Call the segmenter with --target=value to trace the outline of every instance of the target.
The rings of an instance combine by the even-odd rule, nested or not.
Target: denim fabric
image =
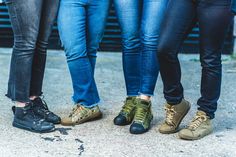
[[[143,94],[148,96],[152,96],[155,88],[155,86],[159,71],[159,66],[157,62],[156,54],[160,31],[161,22],[162,22],[167,5],[168,0],[144,0],[140,1],[134,0],[114,0],[114,4],[117,16],[121,29],[122,33],[123,53],[123,67],[124,73],[127,92],[127,96],[136,96],[140,94]]]
[[[8,86],[8,91],[6,95],[14,101],[25,102],[29,102],[29,96],[40,96],[42,93],[42,86],[44,74],[46,58],[46,50],[48,43],[48,39],[50,35],[54,21],[56,17],[58,9],[59,0],[47,1],[49,0],[6,0],[6,2],[9,12],[13,30],[14,34],[14,44],[12,56],[11,61],[10,74]]]
[[[232,0],[231,9],[231,10],[235,15],[236,13],[236,0]]]
[[[64,46],[68,64],[72,80],[74,93],[72,98],[75,103],[79,103],[86,107],[92,107],[96,105],[100,100],[94,77],[94,72],[96,60],[96,55],[99,44],[102,38],[107,17],[110,4],[110,0],[92,0],[94,1],[86,0],[61,0],[58,18],[58,25],[60,37],[63,45]]]
[[[179,61],[177,55],[184,40],[188,33],[197,22],[199,23],[200,43],[200,59],[202,68],[201,87],[201,96],[198,101],[199,109],[207,113],[210,118],[214,118],[214,113],[217,108],[217,104],[220,94],[222,70],[221,59],[221,53],[225,36],[233,17],[230,11],[230,0],[199,0],[195,1],[185,0],[170,0],[160,36],[160,40],[158,48],[159,55],[160,71],[164,85],[164,94],[167,102],[174,105],[179,103],[184,96],[181,82],[181,71]]]

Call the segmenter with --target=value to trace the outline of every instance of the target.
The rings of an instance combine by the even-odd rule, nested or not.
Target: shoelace
[[[169,125],[175,126],[175,124],[173,122],[173,118],[176,113],[176,111],[172,108],[165,107],[166,115],[166,123]]]
[[[188,126],[189,128],[194,129],[198,128],[201,124],[203,122],[207,120],[207,117],[206,116],[198,115],[191,121],[191,122]]]
[[[69,117],[71,117],[77,112],[82,114],[82,115],[86,113],[85,109],[80,105],[77,105],[77,106],[73,108],[71,113],[70,113]]]
[[[121,113],[126,114],[126,115],[132,111],[133,110],[133,106],[131,105],[132,101],[131,103],[132,100],[128,99],[123,103],[125,103],[122,108]]]
[[[49,111],[49,109],[48,109],[46,101],[42,100],[44,99],[42,97],[40,100],[43,105],[43,107],[39,109],[47,115],[48,115],[53,112]]]
[[[146,107],[137,107],[135,118],[135,122],[138,122],[143,123],[144,119],[145,118],[148,111]]]
[[[35,119],[33,120],[40,123],[42,123],[40,122],[44,120],[35,115],[34,111],[33,110],[32,104],[27,104],[29,105],[29,109],[27,109],[28,115],[29,115],[33,118],[31,119]]]

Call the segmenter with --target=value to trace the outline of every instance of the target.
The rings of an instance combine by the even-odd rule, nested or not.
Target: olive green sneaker
[[[136,97],[127,97],[122,108],[122,109],[118,115],[114,119],[114,124],[117,125],[122,126],[127,125],[131,123],[134,117],[135,109],[135,103]]]
[[[62,125],[69,126],[77,125],[85,122],[94,120],[102,118],[102,113],[99,108],[100,107],[96,106],[92,108],[88,108],[81,106],[83,105],[77,104],[75,108],[74,107],[71,113],[68,117],[62,118],[61,123]]]
[[[153,115],[151,109],[151,101],[141,100],[143,99],[137,98],[136,101],[136,107],[135,114],[133,122],[130,127],[130,133],[135,134],[141,134],[146,132],[150,129],[152,118],[153,120]]]
[[[202,138],[207,135],[213,132],[213,127],[210,119],[206,114],[205,112],[201,111],[197,111],[196,116],[194,118],[190,123],[187,128],[181,130],[178,135],[181,139],[192,140],[196,140]]]
[[[190,103],[187,101],[183,99],[180,104],[174,105],[166,104],[165,106],[166,114],[166,118],[164,123],[160,126],[159,131],[160,133],[167,134],[174,133],[178,131],[178,128],[181,122],[185,116],[188,112],[190,108]]]

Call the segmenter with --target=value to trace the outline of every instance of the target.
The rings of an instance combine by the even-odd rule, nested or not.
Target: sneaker
[[[12,125],[15,127],[26,130],[34,132],[41,133],[51,132],[55,130],[54,124],[47,122],[43,119],[34,113],[33,108],[31,103],[29,103],[24,107],[22,108],[18,107],[14,107],[14,119]]]
[[[135,103],[136,97],[127,97],[121,111],[120,112],[118,116],[113,119],[115,120],[113,120],[115,125],[123,126],[125,125],[129,125],[132,121],[134,117],[135,111]]]
[[[69,116],[69,117],[62,118],[61,123],[62,125],[69,126],[76,125],[89,121],[99,119],[102,117],[102,114],[98,106],[96,106],[92,108],[88,108],[81,106],[83,105],[78,104],[75,108],[73,108],[72,112]]]
[[[178,135],[181,139],[192,140],[196,140],[202,138],[207,135],[213,132],[213,127],[210,119],[206,114],[206,113],[202,111],[198,111],[196,114],[196,115],[187,128],[181,130]]]
[[[146,101],[139,98],[137,98],[136,103],[136,107],[135,114],[133,122],[130,127],[130,133],[135,134],[141,134],[147,132],[150,128],[151,122],[153,118],[153,115],[151,109],[151,101]]]
[[[49,110],[47,105],[46,102],[39,97],[37,98],[33,100],[32,99],[34,113],[36,114],[43,119],[45,119],[45,121],[55,124],[59,124],[61,122],[61,118],[52,112],[50,111]]]
[[[160,133],[167,134],[174,133],[178,131],[178,128],[181,122],[185,116],[188,112],[190,108],[190,103],[187,101],[183,99],[182,102],[176,105],[172,105],[168,104],[165,105],[166,114],[166,118],[164,123],[160,126],[159,131]]]

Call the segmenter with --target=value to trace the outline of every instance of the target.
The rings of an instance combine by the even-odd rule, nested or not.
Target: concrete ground
[[[235,157],[236,155],[236,61],[227,56],[223,56],[223,72],[222,93],[219,101],[219,105],[214,122],[214,133],[198,141],[186,141],[178,139],[177,134],[163,135],[157,132],[156,129],[161,123],[164,117],[163,103],[162,84],[160,78],[158,80],[153,101],[153,109],[154,117],[151,130],[147,133],[140,135],[131,135],[129,132],[129,126],[119,127],[113,125],[113,119],[119,111],[125,97],[125,88],[122,70],[121,53],[99,53],[96,71],[96,79],[101,98],[102,98],[101,108],[104,114],[104,118],[102,120],[86,123],[73,127],[64,127],[58,124],[56,132],[45,134],[37,134],[11,127],[12,118],[13,118],[10,107],[14,104],[4,96],[6,92],[9,69],[10,57],[11,49],[0,49],[0,101],[1,105],[0,120],[0,157],[12,157],[16,156],[21,157],[53,157],[76,157],[80,156],[89,157],[172,157]],[[61,116],[67,115],[72,107],[71,96],[72,93],[71,82],[63,51],[49,51],[44,84],[44,95],[50,109]],[[185,91],[185,96],[192,104],[192,109],[183,121],[180,127],[182,128],[188,124],[195,112],[197,107],[196,102],[199,96],[200,78],[200,66],[197,55],[180,55],[183,76],[182,80]]]

